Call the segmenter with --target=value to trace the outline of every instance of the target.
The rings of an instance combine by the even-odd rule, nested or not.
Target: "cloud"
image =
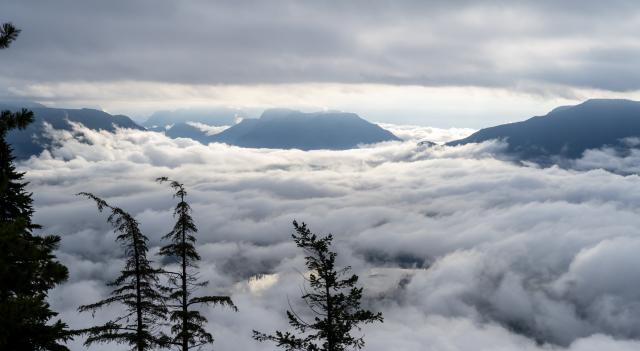
[[[462,139],[472,134],[476,130],[468,128],[440,128],[417,126],[379,123],[381,127],[390,131],[401,139],[406,141],[410,140],[418,142],[423,141],[430,141],[435,143],[442,144],[450,141]]]
[[[118,0],[92,7],[76,0],[50,2],[18,2],[4,0],[2,21],[14,21],[23,31],[10,50],[4,50],[0,74],[1,98],[35,100],[58,106],[100,107],[121,113],[147,115],[154,110],[209,106],[323,108],[348,110],[371,116],[376,121],[412,124],[482,127],[546,112],[558,104],[574,103],[584,98],[609,96],[638,98],[640,77],[635,64],[640,57],[640,43],[636,35],[640,14],[633,1],[581,2],[579,7],[545,1],[498,2],[444,1],[355,1],[347,4],[333,1],[325,3],[289,1],[240,3],[232,1],[138,1],[134,3]],[[457,94],[451,103],[451,88],[471,90]],[[500,97],[521,94],[518,102]]]
[[[390,142],[347,151],[315,151],[243,149],[220,144],[203,145],[184,139],[170,140],[160,133],[120,130],[115,134],[78,129],[91,144],[65,139],[60,148],[20,163],[35,195],[36,219],[49,232],[63,236],[59,257],[70,269],[70,281],[52,292],[51,303],[74,328],[92,324],[91,316],[76,313],[77,305],[104,297],[108,289],[102,284],[115,276],[121,264],[121,255],[103,215],[99,215],[91,203],[72,195],[80,191],[91,191],[132,212],[150,239],[152,252],[157,252],[162,236],[171,228],[173,200],[169,189],[152,181],[160,175],[185,181],[198,227],[198,248],[202,256],[202,277],[210,281],[206,293],[231,294],[241,311],[205,309],[218,350],[275,350],[274,345],[258,344],[250,339],[251,328],[266,331],[286,327],[287,296],[297,309],[304,310],[297,302],[302,282],[298,272],[303,266],[303,255],[290,241],[291,220],[305,221],[317,233],[333,233],[340,264],[351,265],[366,287],[365,306],[385,314],[385,323],[364,328],[368,350],[480,350],[631,350],[640,347],[640,285],[637,272],[639,240],[640,177],[593,169],[581,171],[573,169],[522,167],[502,160],[503,143],[425,148],[414,141],[426,135],[455,136],[460,130],[412,130],[408,127],[394,127],[417,139],[405,142]],[[98,323],[116,311],[96,316]],[[51,130],[52,136],[61,138],[65,135]],[[79,339],[72,346],[80,351]],[[115,349],[110,345],[93,349]]]
[[[569,167],[582,170],[600,168],[624,174],[636,174],[640,172],[638,165],[638,161],[640,161],[640,151],[638,148],[638,142],[637,137],[625,140],[628,148],[622,150],[611,147],[604,147],[600,149],[594,149],[586,150],[580,158],[568,163]]]
[[[40,101],[50,106],[64,108],[74,107],[79,108],[90,106],[108,111],[113,114],[120,113],[132,114],[142,120],[159,109],[174,109],[188,106],[200,109],[210,109],[222,106],[241,107],[255,117],[259,116],[264,109],[288,107],[309,112],[331,109],[357,113],[367,120],[400,124],[413,124],[443,127],[459,126],[472,127],[483,127],[497,123],[514,121],[527,116],[544,114],[558,106],[578,103],[580,99],[595,96],[640,99],[640,95],[632,93],[623,95],[590,90],[577,92],[569,98],[543,97],[505,89],[487,89],[464,87],[431,87],[370,84],[312,83],[243,85],[190,85],[132,81],[94,82],[38,83],[20,87],[8,81],[4,85],[0,77],[0,86],[7,86],[11,96]],[[466,96],[468,104],[460,104],[460,96]]]
[[[207,135],[209,136],[217,134],[229,128],[229,126],[213,126],[202,123],[196,122],[187,122],[187,124],[199,129],[199,130],[203,132]]]
[[[638,77],[633,64],[639,57],[638,42],[634,35],[639,20],[637,7],[630,1],[590,2],[579,7],[562,5],[552,1],[533,1],[513,3],[506,6],[500,2],[404,1],[396,5],[383,1],[309,3],[282,1],[272,5],[254,1],[251,5],[230,1],[175,3],[170,1],[110,2],[96,7],[69,0],[52,4],[41,2],[6,2],[3,7],[4,20],[12,20],[25,31],[12,50],[2,54],[10,58],[0,69],[0,76],[27,81],[109,81],[126,79],[194,84],[245,84],[323,82],[475,86],[513,88],[522,83],[533,82],[621,91],[638,90]]]

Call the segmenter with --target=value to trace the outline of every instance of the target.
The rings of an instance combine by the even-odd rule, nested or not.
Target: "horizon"
[[[640,2],[629,0],[596,1],[408,0],[202,0],[24,1],[0,0],[0,351],[153,351],[157,350],[276,351],[486,351],[640,351],[640,69]]]
[[[574,104],[593,97],[640,99],[639,80],[633,63],[638,61],[637,44],[633,29],[640,20],[640,11],[628,1],[612,1],[605,6],[595,2],[582,2],[577,8],[551,1],[520,2],[506,5],[500,2],[402,2],[396,5],[384,1],[316,4],[283,0],[274,4],[194,1],[178,6],[169,1],[114,1],[96,7],[71,0],[50,3],[2,1],[3,17],[22,27],[21,39],[5,55],[7,59],[0,69],[0,98],[34,100],[54,107],[95,108],[141,120],[153,111],[224,106],[255,110],[284,106],[305,111],[330,109],[354,112],[372,121],[440,127],[467,127],[476,129],[544,114],[557,106]]]
[[[451,128],[464,128],[477,130],[495,126],[499,124],[505,124],[524,121],[530,118],[540,116],[544,116],[555,109],[560,107],[575,106],[594,100],[620,100],[638,102],[632,99],[609,97],[611,98],[589,98],[572,104],[560,105],[555,106],[544,112],[537,114],[526,116],[519,119],[509,120],[505,119],[497,124],[469,127],[471,126],[457,126],[449,125],[445,126],[426,124],[422,124],[402,123],[402,121],[387,121],[386,119],[378,120],[373,120],[353,111],[325,109],[320,110],[308,109],[300,109],[283,106],[274,107],[270,107],[263,109],[256,108],[244,109],[226,106],[186,107],[180,107],[173,109],[157,110],[141,116],[131,115],[109,111],[98,107],[80,106],[51,106],[41,102],[22,100],[0,100],[0,104],[17,105],[24,104],[37,103],[49,108],[72,109],[81,109],[85,108],[99,110],[114,115],[123,115],[130,118],[136,123],[143,124],[156,114],[165,113],[179,114],[180,112],[195,113],[201,112],[204,114],[224,110],[237,110],[244,113],[246,118],[256,119],[261,117],[263,113],[269,110],[290,110],[305,113],[328,113],[332,112],[353,113],[370,122],[378,124],[388,124],[400,126],[408,126],[431,127],[444,129]]]

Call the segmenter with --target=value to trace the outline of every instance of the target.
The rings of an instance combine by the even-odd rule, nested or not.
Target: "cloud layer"
[[[12,20],[24,29],[21,39],[7,55],[10,59],[0,69],[0,76],[11,79],[37,81],[107,81],[120,80],[153,81],[196,84],[238,84],[324,82],[513,87],[534,82],[549,85],[586,87],[617,91],[638,90],[640,80],[634,64],[639,58],[640,48],[636,33],[640,24],[640,13],[634,1],[583,1],[577,6],[550,1],[529,1],[506,4],[500,1],[475,2],[471,1],[407,1],[303,2],[291,1],[239,3],[235,1],[194,1],[179,4],[171,1],[116,1],[98,5],[71,0],[54,3],[3,1],[3,20]]]
[[[146,116],[156,109],[221,106],[250,108],[289,107],[311,110],[325,108],[353,111],[375,121],[422,125],[482,127],[542,114],[554,107],[593,97],[640,97],[640,75],[635,67],[640,58],[640,42],[636,34],[640,26],[640,11],[633,0],[580,1],[579,5],[547,0],[510,2],[498,1],[348,1],[303,2],[290,0],[271,2],[203,1],[176,2],[168,0],[114,1],[97,5],[75,0],[50,2],[0,0],[2,10],[0,21],[12,21],[24,31],[9,50],[3,50],[0,71],[0,98],[29,99],[57,106],[100,107],[118,113]]]
[[[429,132],[395,127],[417,137],[404,143],[392,142],[346,152],[242,149],[219,144],[202,145],[186,139],[171,140],[158,133],[122,130],[115,134],[83,131],[91,144],[80,144],[63,132],[50,131],[63,141],[63,147],[20,164],[27,173],[37,206],[36,220],[50,232],[64,236],[59,256],[70,268],[70,281],[53,292],[51,302],[75,328],[103,320],[115,311],[95,316],[76,314],[75,308],[107,294],[103,281],[114,278],[122,263],[112,232],[92,204],[72,195],[80,191],[91,191],[132,212],[141,223],[155,251],[171,225],[171,190],[151,181],[161,175],[185,181],[198,227],[203,277],[211,281],[207,293],[231,293],[241,311],[206,310],[218,350],[276,350],[270,345],[259,345],[250,339],[251,328],[265,331],[286,327],[287,296],[299,310],[305,310],[295,302],[300,293],[303,256],[290,241],[291,220],[306,221],[313,231],[335,234],[340,263],[351,265],[366,287],[366,306],[385,313],[385,324],[365,328],[368,350],[553,350],[631,350],[640,347],[640,277],[638,270],[640,179],[637,175],[622,176],[595,168],[583,171],[554,168],[519,167],[502,160],[500,143],[428,148],[416,145]],[[462,131],[430,131],[445,141]],[[73,343],[73,350],[80,350],[80,340]],[[110,345],[98,349],[115,349]]]

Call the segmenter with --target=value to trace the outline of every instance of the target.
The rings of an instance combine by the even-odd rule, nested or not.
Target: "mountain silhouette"
[[[0,110],[10,110],[15,111],[27,106],[34,114],[34,122],[28,126],[25,130],[14,130],[8,133],[7,139],[14,151],[14,155],[18,159],[26,159],[33,155],[38,155],[44,150],[52,147],[53,140],[49,137],[45,131],[45,123],[48,123],[53,129],[72,131],[72,126],[70,122],[80,123],[86,127],[93,130],[105,130],[111,132],[115,132],[116,128],[126,128],[144,130],[144,128],[138,125],[128,117],[123,115],[111,115],[103,111],[92,109],[77,109],[49,108],[42,105],[31,103],[0,103]]]
[[[553,164],[559,158],[566,158],[573,159],[581,157],[586,150],[600,148],[606,146],[621,149],[629,148],[624,138],[640,137],[640,102],[618,99],[592,99],[578,105],[558,107],[544,116],[536,116],[524,121],[482,129],[466,138],[448,143],[447,145],[457,145],[482,142],[493,139],[504,140],[508,143],[507,151],[521,160],[533,161],[545,165]]]
[[[313,150],[320,149],[342,150],[354,148],[361,144],[370,144],[384,141],[399,140],[395,135],[377,125],[364,120],[354,113],[336,112],[326,112],[304,113],[299,111],[284,109],[271,109],[264,112],[259,119],[246,119],[224,131],[211,137],[211,142],[220,142],[241,147],[260,148]]]
[[[194,126],[187,123],[176,123],[168,128],[164,131],[165,135],[173,139],[178,138],[188,138],[199,142],[206,145],[210,142],[211,136],[204,131]]]
[[[153,113],[142,125],[149,130],[158,131],[162,132],[168,130],[167,126],[174,126],[180,124],[185,124],[188,122],[194,122],[201,123],[212,126],[226,126],[235,124],[239,118],[244,118],[246,114],[242,110],[227,108],[213,108],[211,109],[181,109],[170,111],[158,111]],[[178,129],[180,130],[189,128],[183,126]],[[175,133],[180,133],[177,129]]]

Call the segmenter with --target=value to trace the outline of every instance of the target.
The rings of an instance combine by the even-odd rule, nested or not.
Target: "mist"
[[[170,139],[159,133],[139,131],[95,132],[76,125],[76,132],[84,134],[84,144],[64,131],[49,130],[62,146],[18,164],[27,175],[36,205],[35,222],[44,226],[44,232],[63,236],[58,258],[70,269],[70,280],[50,294],[51,305],[73,329],[104,322],[117,311],[107,310],[94,316],[76,313],[77,306],[104,298],[109,292],[104,282],[115,278],[122,264],[122,255],[110,227],[92,204],[73,195],[81,191],[92,192],[131,212],[139,220],[155,255],[173,220],[171,191],[152,180],[163,175],[186,183],[197,226],[202,278],[210,281],[206,294],[230,294],[240,310],[204,309],[217,350],[276,350],[273,345],[259,344],[251,339],[251,329],[269,331],[288,327],[284,311],[291,305],[299,310],[303,255],[290,240],[293,219],[306,222],[314,233],[334,233],[339,264],[352,266],[365,288],[365,307],[384,313],[384,324],[362,328],[367,340],[366,350],[566,350],[636,350],[640,343],[640,274],[635,268],[639,263],[640,178],[627,172],[635,153],[622,156],[607,150],[591,150],[571,168],[520,166],[503,153],[506,146],[498,141],[454,147],[417,145],[423,138],[444,142],[472,133],[468,130],[384,125],[406,141],[382,143],[344,151],[243,149],[222,144],[203,145],[189,139]],[[81,337],[70,343],[71,350],[84,350]],[[89,350],[115,350],[111,344]]]

